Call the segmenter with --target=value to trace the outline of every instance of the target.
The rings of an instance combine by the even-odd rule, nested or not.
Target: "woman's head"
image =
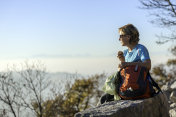
[[[130,24],[126,24],[128,25],[125,25],[119,28],[120,39],[121,38],[124,36],[129,36],[129,44],[138,44],[139,40],[139,33],[137,29],[134,25]]]

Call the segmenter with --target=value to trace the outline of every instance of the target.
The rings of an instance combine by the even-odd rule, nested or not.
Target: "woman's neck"
[[[127,45],[128,49],[129,53],[130,52],[134,49],[137,44],[135,43]]]

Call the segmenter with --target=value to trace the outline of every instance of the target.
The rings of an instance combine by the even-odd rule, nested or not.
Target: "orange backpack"
[[[145,67],[141,67],[136,65],[132,66],[129,66],[124,68],[120,70],[120,83],[118,89],[118,93],[121,98],[126,100],[127,99],[142,99],[152,97],[153,94],[155,94],[155,90],[153,88],[154,85],[157,85],[157,87],[155,86],[159,91],[161,91],[156,82],[154,82],[150,75],[148,71]],[[152,83],[151,81],[152,79]]]

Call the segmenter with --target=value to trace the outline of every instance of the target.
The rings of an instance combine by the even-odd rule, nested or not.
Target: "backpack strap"
[[[151,82],[152,86],[156,87],[158,91],[157,94],[160,92],[163,93],[159,86],[158,85],[151,76],[149,72],[148,73],[149,77],[150,77],[149,81]]]

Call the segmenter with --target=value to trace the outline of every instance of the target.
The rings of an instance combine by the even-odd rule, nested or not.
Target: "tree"
[[[4,116],[8,115],[6,116],[10,116],[19,117],[20,116],[21,106],[19,103],[19,97],[18,97],[20,94],[20,88],[19,88],[17,83],[13,77],[12,78],[12,73],[13,72],[9,71],[5,73],[1,73],[0,76],[0,101],[2,104],[1,103],[2,112],[1,114],[5,115]]]
[[[45,101],[48,100],[47,93],[53,93],[48,91],[52,88],[52,87],[50,83],[50,80],[48,79],[46,70],[44,66],[41,62],[37,61],[39,62],[32,62],[30,65],[29,62],[24,62],[26,63],[22,64],[21,69],[11,68],[13,69],[6,72],[0,74],[0,101],[2,113],[7,115],[17,117],[24,116],[23,110],[24,112],[24,110],[34,114],[34,116],[39,117],[43,117],[47,112],[42,110],[44,110],[43,106]]]
[[[49,99],[45,101],[42,105],[43,111],[43,117],[57,117],[58,115],[58,110],[61,108],[59,108],[63,103],[64,99],[63,101],[63,95],[56,95],[58,96],[53,99]],[[37,102],[35,103],[33,103],[33,107],[36,109],[39,108]],[[36,116],[39,117],[39,115]]]
[[[76,79],[74,83],[74,84],[67,83],[66,87],[66,91],[63,95],[59,95],[54,99],[45,101],[43,105],[44,111],[45,111],[49,112],[47,113],[42,117],[57,117],[58,114],[61,117],[73,117],[75,113],[86,109],[92,106],[93,104],[94,106],[97,104],[98,100],[102,94],[102,91],[99,90],[99,81],[106,76],[103,74],[101,74],[99,75],[92,76],[87,79],[82,78],[80,79]]]
[[[162,44],[167,42],[170,41],[175,41],[176,39],[176,33],[175,29],[176,25],[176,1],[174,0],[139,0],[142,5],[141,9],[144,9],[153,11],[153,13],[151,15],[155,17],[155,19],[151,20],[151,23],[157,24],[158,26],[162,26],[163,28],[167,28],[170,32],[169,36],[168,34],[161,35],[157,37],[159,37],[159,40],[157,42],[158,44]]]
[[[33,62],[31,65],[27,62],[26,61],[24,65],[23,65],[21,70],[17,72],[21,78],[19,86],[23,88],[20,89],[22,89],[20,95],[18,95],[20,100],[21,100],[21,105],[25,108],[29,109],[38,117],[43,117],[44,113],[43,108],[42,106],[44,102],[46,97],[45,95],[47,94],[46,92],[48,89],[50,85],[50,82],[47,77],[46,69],[43,64],[42,64],[39,62]]]
[[[22,112],[27,110],[30,114],[26,115],[31,117],[31,113],[36,117],[57,117],[58,115],[61,117],[72,117],[76,113],[83,110],[96,105],[102,93],[100,89],[100,82],[104,81],[105,76],[104,74],[96,75],[86,78],[76,79],[73,84],[68,82],[66,86],[66,90],[65,93],[61,94],[56,86],[50,83],[46,74],[47,74],[45,67],[41,63],[37,62],[34,62],[30,65],[29,62],[25,62],[20,69],[11,68],[13,70],[0,74],[0,105],[1,103],[0,112],[0,116],[4,117],[9,116],[20,117],[25,115]],[[15,75],[12,71],[16,70]],[[48,92],[50,94],[47,96]]]

